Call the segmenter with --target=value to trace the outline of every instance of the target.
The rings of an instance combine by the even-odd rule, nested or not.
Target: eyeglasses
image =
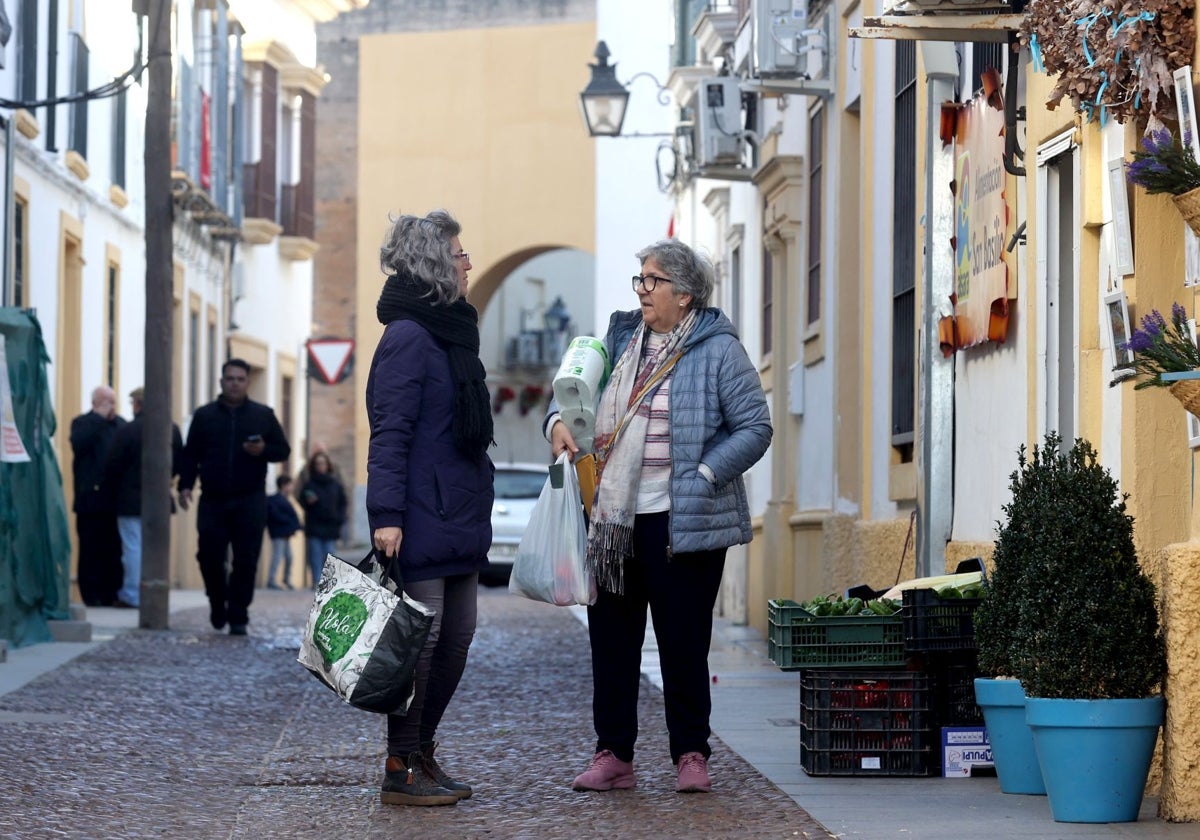
[[[653,292],[659,282],[671,283],[672,279],[654,275],[643,275],[640,274],[632,276],[632,288],[636,292],[640,284],[644,288],[646,292]]]
[[[469,253],[464,251],[457,254],[453,254],[451,255],[453,259],[463,259],[469,261],[470,256]]]

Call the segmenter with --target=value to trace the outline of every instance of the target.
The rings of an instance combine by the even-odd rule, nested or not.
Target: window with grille
[[[25,264],[27,205],[23,199],[17,198],[14,207],[14,212],[12,265],[13,273],[13,306],[24,308],[28,305]]]
[[[980,43],[971,44],[972,66],[972,86],[969,94],[972,95],[982,89],[982,72],[988,68],[993,68],[1000,73],[1004,73],[1004,54],[1006,45],[998,43]]]
[[[39,4],[38,0],[21,0],[19,23],[19,36],[17,40],[19,53],[19,96],[22,101],[34,101],[38,99],[38,8]]]
[[[112,157],[112,171],[111,180],[113,184],[124,189],[126,185],[126,154],[127,92],[123,90],[113,98],[114,103]]]
[[[894,200],[892,238],[893,269],[891,404],[892,445],[898,449],[903,461],[912,461],[915,421],[916,325],[915,278],[916,274],[916,242],[917,97],[916,48],[914,41],[896,41],[894,144],[895,155],[892,179]]]
[[[762,260],[762,353],[765,358],[771,353],[773,341],[772,327],[773,289],[773,257],[769,249],[764,246]]]
[[[119,267],[115,264],[110,262],[107,269],[106,288],[106,318],[104,362],[105,366],[105,383],[112,388],[116,380],[116,364],[118,341]]]
[[[71,105],[70,139],[69,148],[86,159],[87,155],[88,109],[88,100],[84,99]],[[74,32],[70,34],[73,68],[72,92],[81,93],[88,91],[88,74],[89,50],[81,35]]]
[[[189,314],[188,355],[188,412],[194,412],[198,406],[199,402],[198,396],[200,355],[200,313],[198,309],[192,308]]]
[[[824,130],[823,109],[817,108],[810,116],[810,132],[808,225],[808,261],[806,283],[806,302],[805,325],[812,325],[819,320],[821,312],[821,248],[823,193],[823,134]]]

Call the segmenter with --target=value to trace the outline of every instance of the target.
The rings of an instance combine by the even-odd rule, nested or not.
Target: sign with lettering
[[[955,260],[955,345],[959,350],[991,340],[1004,341],[1007,327],[1008,301],[1008,268],[1005,251],[1008,217],[1005,195],[1006,176],[1003,163],[1004,145],[1004,112],[982,95],[978,95],[958,111],[955,127],[955,227],[954,238]]]

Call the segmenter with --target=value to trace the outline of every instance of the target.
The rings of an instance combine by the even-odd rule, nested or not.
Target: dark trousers
[[[609,750],[622,761],[632,761],[638,730],[638,703],[641,655],[649,606],[659,653],[672,762],[691,751],[710,757],[709,747],[711,702],[708,663],[714,607],[723,572],[726,549],[667,556],[669,512],[636,516],[633,540],[634,557],[625,561],[623,595],[601,590],[595,604],[588,607],[593,673],[593,714],[597,736],[596,751]]]
[[[123,580],[122,545],[117,525],[116,513],[111,512],[76,513],[78,544],[78,562],[77,579],[82,601],[89,606],[109,606],[115,601]]]
[[[219,613],[223,610],[230,624],[248,624],[248,608],[254,595],[254,587],[266,520],[266,494],[260,493],[234,499],[210,499],[201,494],[197,515],[198,525],[198,559],[207,595],[214,611]],[[227,558],[232,546],[232,566],[227,569]]]
[[[406,715],[389,715],[387,719],[387,743],[389,755],[404,756],[435,740],[436,730],[460,682],[476,627],[477,617],[478,573],[405,583],[405,593],[437,611],[425,646],[418,660],[413,699]]]

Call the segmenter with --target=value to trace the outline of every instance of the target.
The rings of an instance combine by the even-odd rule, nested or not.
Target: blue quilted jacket
[[[749,543],[752,535],[743,474],[763,456],[771,441],[773,431],[760,376],[737,337],[734,326],[718,308],[699,309],[696,326],[686,341],[686,350],[672,371],[669,401],[672,473],[670,488],[670,553],[689,553]],[[640,310],[613,313],[605,339],[610,359],[616,360],[627,347],[642,319]],[[701,462],[712,471],[716,483],[711,483],[697,469]]]

